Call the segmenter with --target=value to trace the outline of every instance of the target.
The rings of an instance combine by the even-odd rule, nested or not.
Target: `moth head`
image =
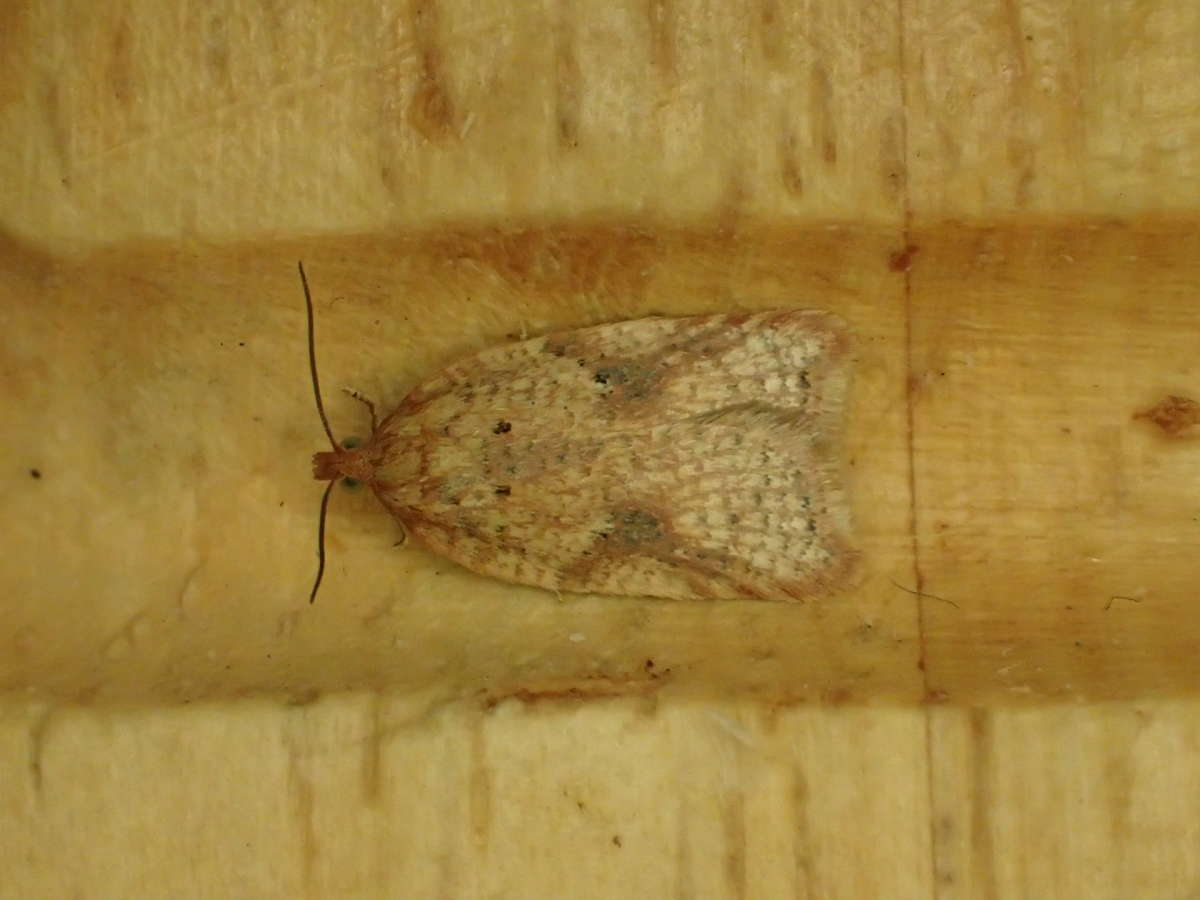
[[[313,466],[313,475],[316,480],[325,481],[331,481],[341,477],[340,456],[337,452],[322,451],[314,454],[312,462]]]
[[[314,454],[312,462],[314,479],[324,481],[331,481],[343,478],[359,483],[372,484],[378,464],[371,442],[361,447],[356,439],[347,439],[343,444],[331,451],[321,451]]]

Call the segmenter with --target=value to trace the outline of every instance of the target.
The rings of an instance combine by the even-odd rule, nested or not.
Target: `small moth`
[[[383,422],[372,421],[372,436],[358,447],[338,445],[326,419],[317,378],[312,301],[302,265],[300,271],[307,307],[310,364],[316,404],[332,449],[313,455],[314,478],[331,482],[322,499],[318,543],[320,566],[310,601],[315,597],[324,570],[324,526],[330,490],[339,477],[364,482],[411,536],[430,549],[477,573],[552,590],[677,598],[801,599],[823,593],[848,573],[852,559],[847,508],[840,483],[840,425],[850,363],[848,338],[841,320],[826,312],[783,310],[757,313],[646,318],[565,331],[494,347],[457,362],[415,388]]]

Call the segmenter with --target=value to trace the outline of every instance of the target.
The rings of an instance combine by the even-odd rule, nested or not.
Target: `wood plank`
[[[1115,3],[621,0],[510,5],[486,1],[290,5],[33,2],[0,7],[0,309],[6,413],[0,683],[14,691],[0,705],[0,896],[136,896],[150,883],[175,896],[524,896],[548,883],[582,896],[1195,896],[1200,889],[1194,599],[1196,447],[1128,417],[1168,392],[1195,397],[1195,210],[1200,199],[1200,6],[1183,0]],[[849,315],[864,343],[849,434],[859,530],[873,568],[846,598],[778,621],[757,613],[558,601],[467,580],[392,544],[366,497],[339,497],[339,596],[307,617],[292,614],[312,562],[307,454],[313,447],[291,267],[300,250],[324,272],[323,359],[332,377],[392,399],[439,361],[508,333],[637,313],[821,298]],[[146,708],[26,705],[28,696],[151,702]],[[570,261],[580,280],[548,278],[545,259]],[[265,692],[289,696],[296,706],[231,698]],[[916,707],[921,698],[986,707]],[[442,705],[484,685],[477,703]]]

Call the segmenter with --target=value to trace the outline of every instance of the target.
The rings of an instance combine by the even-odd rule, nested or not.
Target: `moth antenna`
[[[318,533],[318,569],[310,595],[309,604],[314,603],[323,578],[326,560],[325,547],[325,535],[326,515],[328,504],[333,487],[337,479],[330,481],[324,491],[320,507]]]
[[[332,447],[335,452],[340,449],[332,433],[324,408],[319,383],[315,351],[314,322],[314,310],[311,295],[302,262],[297,262],[306,302],[308,346],[311,378],[317,409],[323,426]],[[322,535],[324,524],[324,515],[322,511]]]
[[[369,410],[371,421],[371,430],[372,436],[378,430],[378,426],[376,410],[374,403],[359,391],[348,388],[343,388],[343,391],[352,398],[364,404]]]
[[[315,350],[315,340],[314,309],[310,291],[302,261],[298,261],[298,269],[305,297],[307,318],[307,327],[308,349],[311,378],[317,410],[325,432],[334,451],[338,452],[339,448],[331,430],[324,408],[320,389]],[[333,487],[337,479],[330,480],[323,494],[320,506],[317,543],[318,555],[318,568],[310,594],[309,603],[314,603],[322,581],[326,564],[325,541],[325,530],[328,504]]]

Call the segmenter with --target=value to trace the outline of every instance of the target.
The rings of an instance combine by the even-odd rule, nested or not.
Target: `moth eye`
[[[351,436],[343,440],[341,446],[345,449],[354,449],[361,446],[362,442],[360,438]]]
[[[342,484],[345,489],[353,491],[358,490],[361,486],[361,482],[357,479],[350,477],[343,477]]]

